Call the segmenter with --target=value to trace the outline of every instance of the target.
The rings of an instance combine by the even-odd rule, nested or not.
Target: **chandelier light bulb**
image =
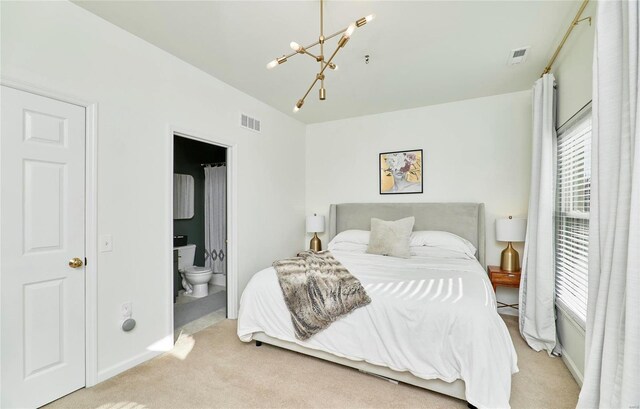
[[[287,61],[287,57],[284,55],[281,57],[277,58],[274,60],[268,63],[266,66],[267,69],[271,69],[280,64],[282,64],[286,62]]]
[[[292,49],[297,52],[300,52],[302,48],[297,42],[293,41],[290,44],[291,49]]]
[[[329,66],[330,69],[334,70],[338,70],[338,65],[334,63],[330,63]]]
[[[371,14],[359,19],[355,22],[356,27],[361,27],[363,26],[374,19],[375,18],[375,14]]]
[[[294,106],[293,111],[295,113],[299,111],[301,109],[297,106],[298,105]]]
[[[353,33],[355,31],[356,25],[352,23],[348,27],[345,31],[344,34],[345,37],[349,38]]]

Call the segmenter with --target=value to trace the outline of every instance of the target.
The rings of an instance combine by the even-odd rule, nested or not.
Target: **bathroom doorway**
[[[228,193],[227,174],[227,151],[226,147],[181,136],[173,135],[173,288],[174,332],[191,334],[227,318],[227,199]]]

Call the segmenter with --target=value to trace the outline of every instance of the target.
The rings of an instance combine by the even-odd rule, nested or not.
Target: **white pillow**
[[[345,252],[359,254],[365,254],[368,246],[367,244],[363,244],[348,242],[340,242],[334,243],[336,242],[331,241],[328,246],[328,251]]]
[[[475,259],[475,257],[463,252],[447,249],[437,247],[425,246],[414,246],[410,247],[411,257],[414,258],[429,258],[452,259]]]
[[[411,234],[410,245],[413,248],[423,246],[436,247],[444,249],[456,251],[475,257],[476,249],[471,242],[463,238],[452,233],[441,231],[416,231]]]
[[[349,243],[369,245],[370,231],[360,230],[346,230],[341,232],[334,237],[329,244],[330,247],[332,244],[341,243]]]
[[[375,218],[371,218],[371,232],[370,241],[366,253],[403,258],[410,258],[410,252],[409,246],[411,233],[416,219],[413,216],[394,221],[386,221]]]

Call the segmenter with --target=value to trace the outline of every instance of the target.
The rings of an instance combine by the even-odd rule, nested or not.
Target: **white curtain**
[[[226,259],[227,255],[226,238],[226,166],[207,166],[204,168],[205,176],[205,266],[212,268],[214,273],[221,273],[226,274]]]
[[[596,41],[594,60],[594,77],[591,204],[589,262],[589,285],[586,342],[586,366],[583,387],[580,395],[578,408],[640,408],[640,160],[639,39],[640,11],[637,1],[598,1]]]
[[[519,326],[521,335],[531,347],[537,351],[544,350],[551,354],[556,346],[555,305],[554,236],[555,174],[556,139],[555,122],[555,80],[553,74],[546,74],[533,85],[533,109],[532,162],[531,185],[525,246],[523,257],[520,292]]]

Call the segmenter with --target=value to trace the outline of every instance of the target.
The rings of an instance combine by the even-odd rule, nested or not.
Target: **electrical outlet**
[[[132,314],[132,302],[126,302],[122,304],[121,308],[122,318],[125,319],[131,318]]]

